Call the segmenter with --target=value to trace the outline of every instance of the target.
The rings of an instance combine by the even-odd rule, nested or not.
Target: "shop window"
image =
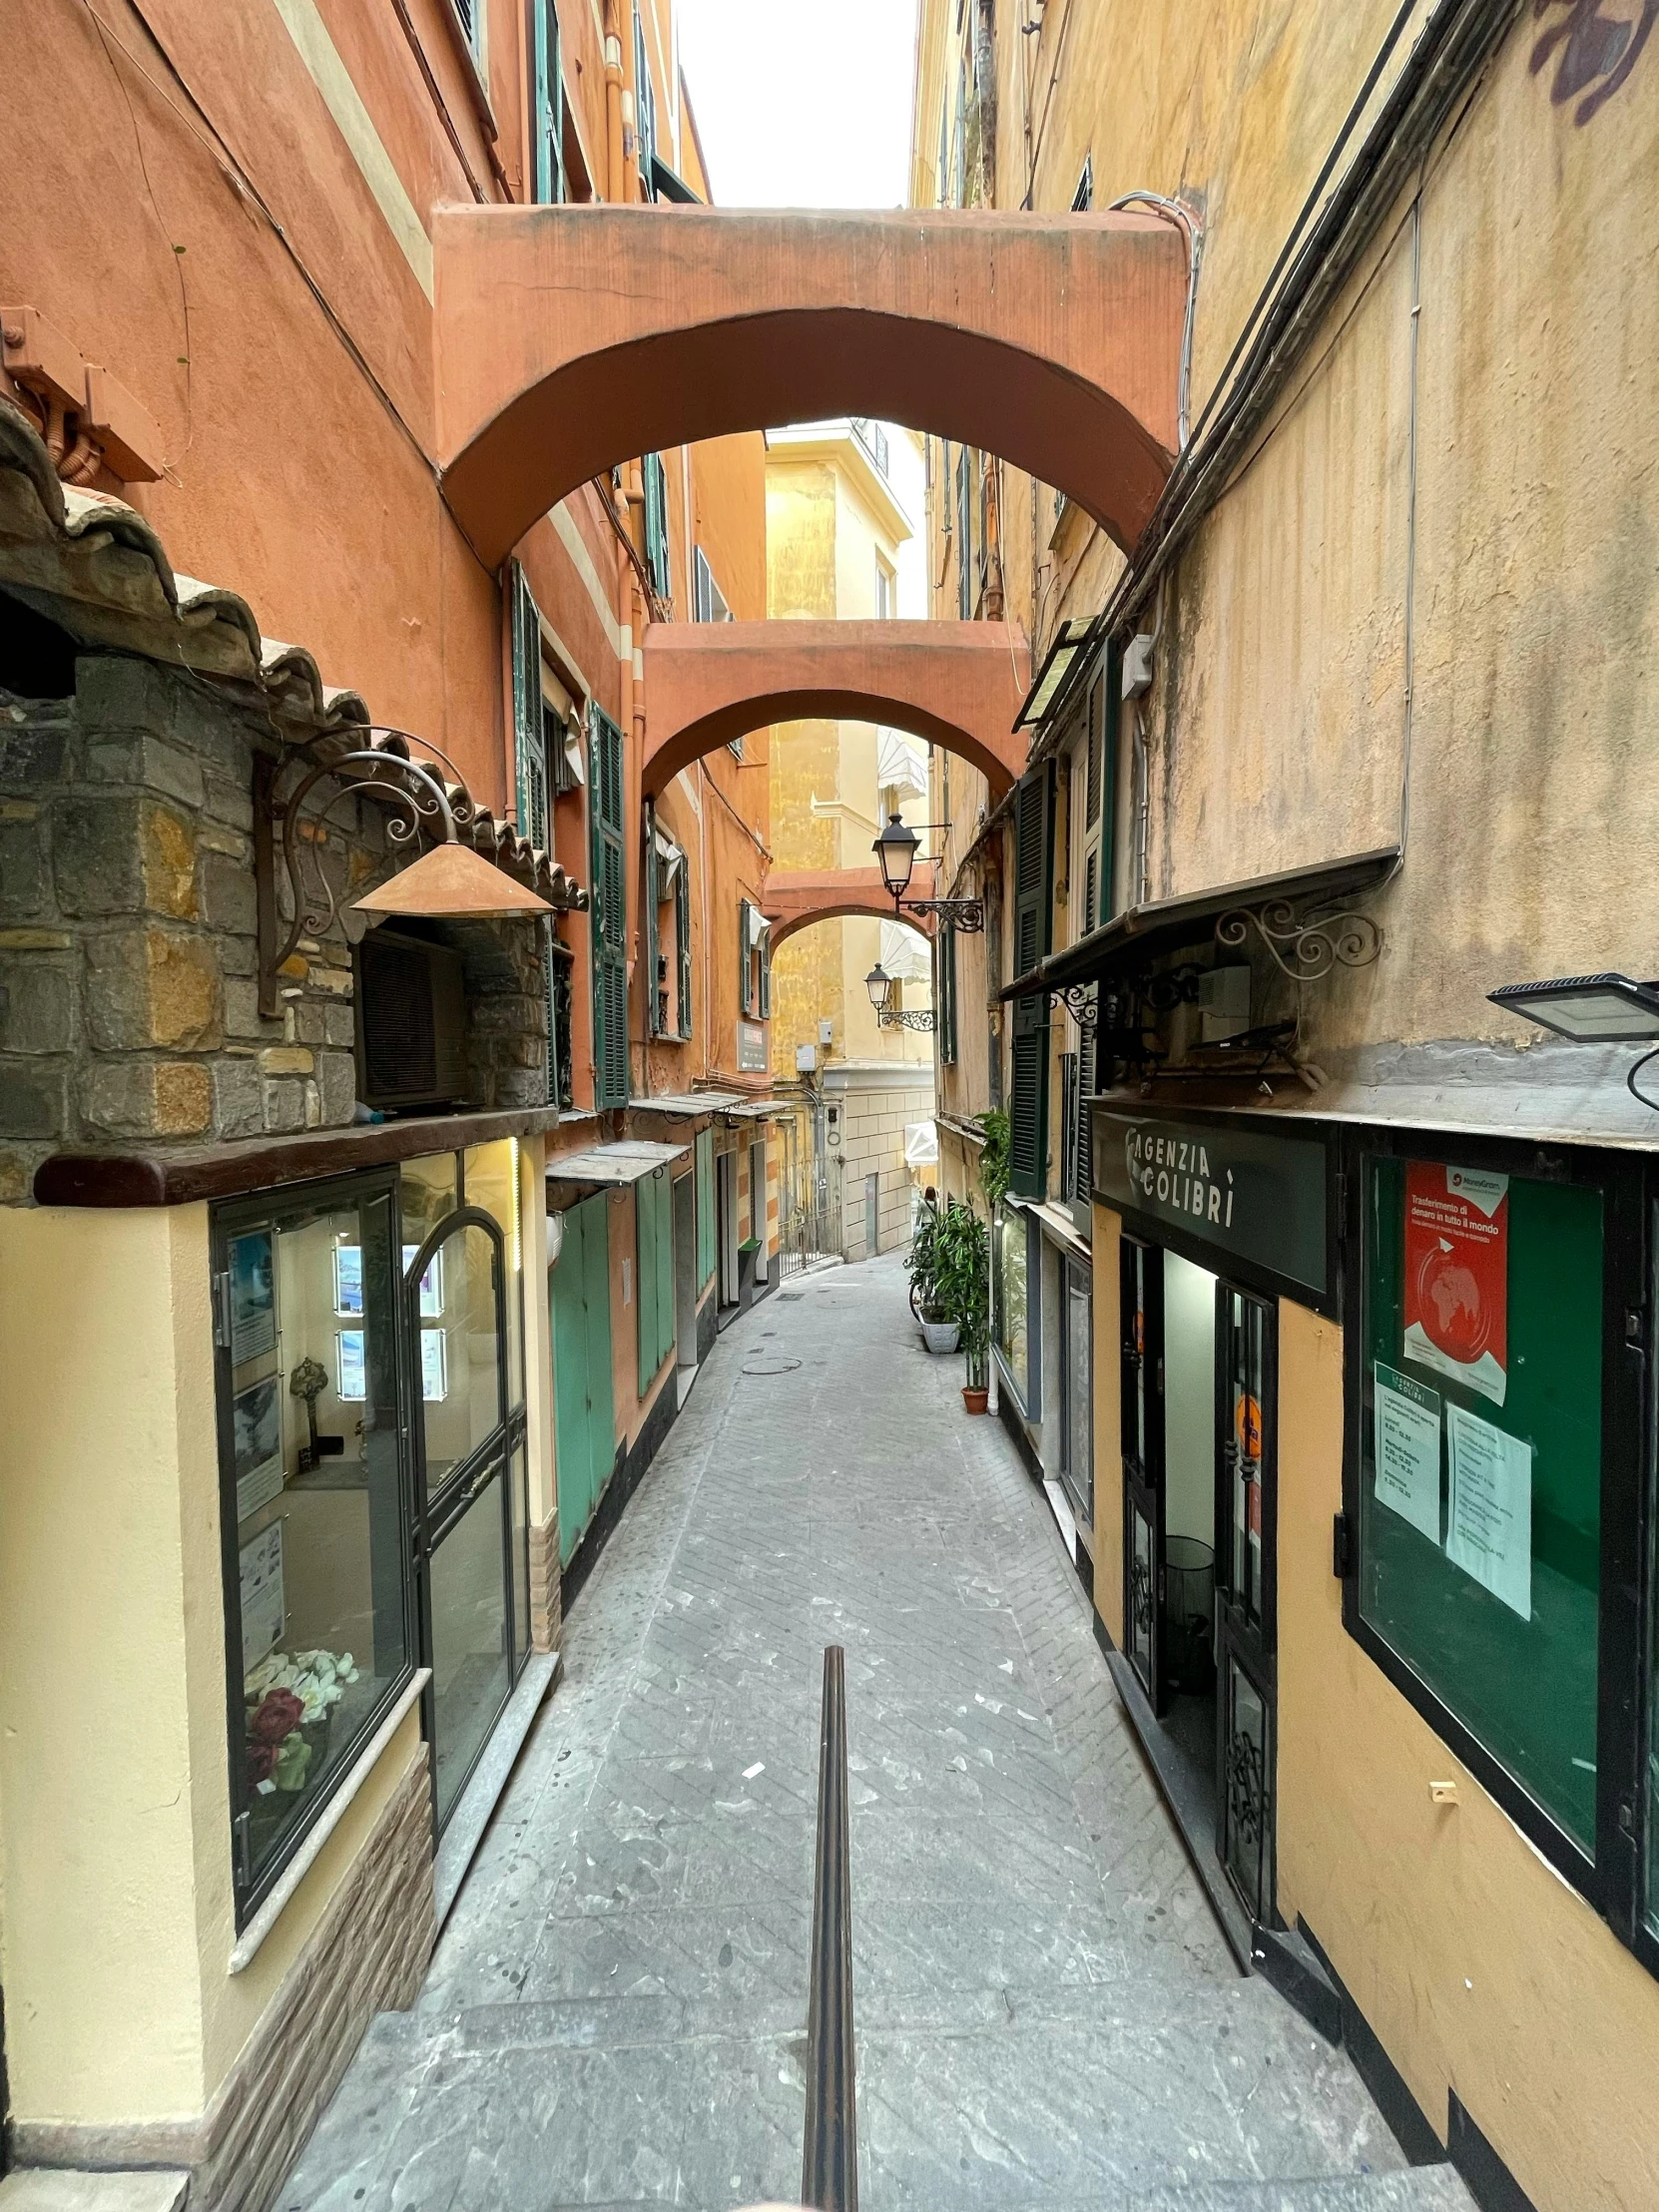
[[[1037,1235],[1033,1221],[1021,1210],[1005,1206],[998,1217],[994,1247],[995,1340],[1004,1373],[1028,1419],[1039,1417],[1034,1394],[1036,1317],[1030,1300],[1030,1285],[1036,1269],[1030,1248]]]
[[[1589,1861],[1596,1857],[1602,1445],[1603,1199],[1596,1189],[1497,1173],[1441,1160],[1371,1157],[1364,1164],[1364,1306],[1359,1498],[1361,1620]]]
[[[1092,1529],[1094,1518],[1092,1446],[1092,1272],[1088,1265],[1068,1255],[1063,1264],[1064,1311],[1061,1330],[1062,1475],[1082,1521]]]
[[[414,1655],[399,1427],[398,1233],[394,1179],[383,1174],[325,1187],[304,1198],[226,1208],[215,1224],[216,1327],[228,1646],[232,1693],[232,1789],[237,1903],[246,1920],[411,1673]]]

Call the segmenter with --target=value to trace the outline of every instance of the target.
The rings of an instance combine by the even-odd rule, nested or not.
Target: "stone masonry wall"
[[[30,702],[0,692],[0,1203],[26,1203],[38,1161],[60,1147],[163,1147],[347,1126],[357,1112],[351,948],[339,918],[323,939],[302,938],[280,976],[281,1016],[265,1020],[258,1010],[253,760],[281,739],[267,715],[244,710],[198,677],[127,655],[80,657],[73,699]],[[545,1021],[539,933],[529,925],[476,922],[441,933],[463,951],[469,1016],[469,1105],[535,1105],[545,1098]],[[384,814],[373,800],[342,799],[305,842],[305,864],[325,874],[341,904],[385,868]],[[277,869],[279,908],[286,905],[285,871]]]

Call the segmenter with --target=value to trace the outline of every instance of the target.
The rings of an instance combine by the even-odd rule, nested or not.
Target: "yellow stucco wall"
[[[1330,1556],[1332,1515],[1342,1507],[1342,1340],[1340,1328],[1285,1300],[1279,1304],[1279,1907],[1290,1922],[1303,1914],[1429,2118],[1443,2134],[1451,2086],[1541,2212],[1628,2212],[1659,2203],[1659,2144],[1654,2085],[1659,2079],[1659,1994],[1651,1977],[1535,1851],[1346,1632]],[[1431,1804],[1429,1782],[1456,1780],[1456,1805]]]

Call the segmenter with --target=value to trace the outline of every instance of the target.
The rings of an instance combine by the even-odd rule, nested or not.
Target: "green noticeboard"
[[[1588,1853],[1594,1851],[1600,1536],[1603,1231],[1601,1194],[1590,1188],[1458,1170],[1456,1163],[1374,1157],[1365,1162],[1360,1597],[1362,1616],[1458,1721]],[[1458,1248],[1456,1205],[1441,1198],[1460,1176],[1483,1191],[1472,1221],[1486,1248],[1471,1261]]]

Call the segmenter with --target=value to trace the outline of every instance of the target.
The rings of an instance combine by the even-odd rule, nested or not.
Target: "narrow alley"
[[[1409,2170],[1355,2072],[1263,1980],[1238,1977],[1124,1719],[1051,1515],[998,1424],[961,1415],[954,1367],[927,1358],[906,1313],[897,1255],[789,1285],[732,1328],[568,1620],[562,1685],[527,1745],[411,2011],[379,2016],[279,2203],[289,2212],[730,2204],[795,2197],[800,2177],[822,1647],[846,1647],[861,2200],[867,2207],[972,2206],[1448,2212],[1468,2201],[1449,2166]]]

